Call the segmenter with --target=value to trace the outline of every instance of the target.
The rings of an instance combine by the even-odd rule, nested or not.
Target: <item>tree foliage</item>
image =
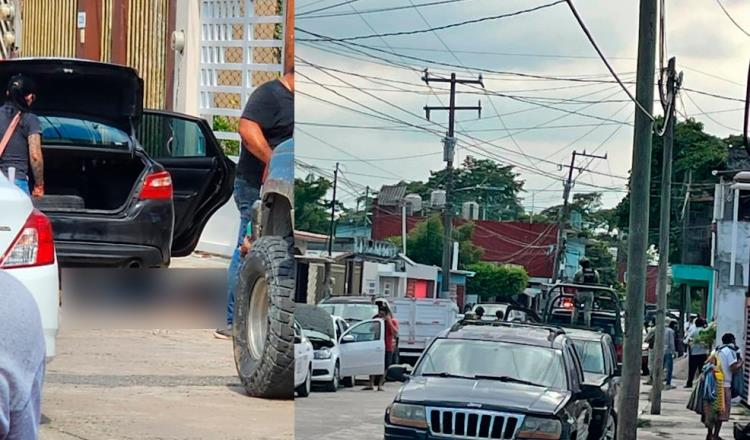
[[[312,175],[308,175],[305,179],[295,179],[295,196],[294,200],[295,208],[295,229],[316,233],[328,234],[330,226],[330,201],[325,201],[325,196],[332,187],[332,182],[322,177],[316,177]]]
[[[467,279],[467,294],[477,294],[483,301],[494,300],[501,301],[508,300],[524,291],[528,283],[529,277],[526,271],[523,267],[511,265],[501,265],[493,263],[483,262],[478,263],[467,266],[467,270],[475,272],[475,276]]]
[[[692,118],[676,123],[675,128],[672,167],[672,192],[671,203],[670,260],[675,261],[680,254],[681,248],[679,221],[689,173],[692,172],[693,193],[706,188],[706,183],[714,184],[717,180],[712,174],[713,170],[725,168],[729,147],[726,141],[704,132],[704,125]],[[649,209],[649,245],[658,246],[658,233],[660,218],[660,187],[662,179],[663,147],[663,138],[654,134],[651,165],[651,195]],[[630,198],[629,194],[615,207],[614,221],[620,230],[627,231],[629,222]],[[656,124],[662,124],[660,119]]]
[[[418,263],[427,265],[442,266],[443,240],[444,230],[441,217],[436,214],[417,224],[407,235],[407,254],[409,258]],[[469,222],[453,229],[453,239],[459,243],[459,267],[463,268],[479,261],[483,253],[482,249],[474,245],[471,241],[474,225]],[[401,237],[392,237],[387,240],[399,246],[401,246]]]
[[[479,203],[486,211],[486,219],[491,220],[515,220],[524,212],[520,202],[519,195],[523,187],[524,182],[518,179],[519,174],[514,171],[512,166],[505,166],[491,160],[479,159],[469,156],[464,161],[461,167],[454,169],[453,174],[453,204],[458,210],[464,202],[471,201]],[[427,182],[414,181],[410,182],[401,182],[407,184],[407,192],[419,194],[425,200],[429,200],[431,191],[445,186],[447,174],[445,170],[433,171]]]

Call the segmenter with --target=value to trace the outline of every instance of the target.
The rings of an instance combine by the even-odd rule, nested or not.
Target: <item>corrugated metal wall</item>
[[[166,84],[165,80],[167,57],[168,0],[131,0],[129,5],[128,60],[128,65],[137,69],[145,84],[144,106],[148,108],[164,108],[166,95]]]
[[[76,53],[76,46],[77,0],[23,0],[23,21],[22,46],[23,56],[39,56],[74,57]],[[55,36],[50,38],[41,36]]]

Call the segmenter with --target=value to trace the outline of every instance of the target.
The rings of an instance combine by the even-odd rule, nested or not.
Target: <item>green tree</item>
[[[328,234],[330,226],[330,201],[325,201],[325,196],[332,187],[332,182],[327,179],[310,174],[304,179],[295,178],[295,228],[299,230],[316,233]]]
[[[454,202],[455,210],[459,210],[464,202],[471,201],[479,203],[486,212],[486,218],[494,220],[507,220],[516,219],[524,212],[520,202],[519,195],[522,190],[524,182],[518,179],[519,174],[514,171],[512,166],[504,166],[493,160],[477,159],[469,156],[464,161],[461,167],[455,168],[453,174]],[[430,177],[426,183],[418,181],[406,182],[400,182],[407,185],[407,192],[419,194],[425,200],[429,200],[431,191],[440,188],[444,188],[447,174],[445,169],[432,171]]]
[[[435,214],[415,226],[407,235],[407,256],[417,263],[429,265],[442,266],[443,240],[444,229],[440,215]],[[474,226],[472,223],[466,223],[453,229],[453,239],[459,243],[459,268],[478,262],[482,256],[483,250],[472,243],[471,238]],[[392,237],[387,240],[399,246],[401,246],[401,237]]]
[[[511,265],[499,265],[494,263],[481,262],[467,266],[467,270],[475,272],[475,276],[467,280],[467,292],[470,294],[477,294],[483,301],[493,300],[502,301],[511,299],[515,295],[522,293],[527,286],[529,277],[526,271],[523,267]]]
[[[674,136],[671,209],[670,254],[670,261],[676,261],[681,252],[681,247],[679,219],[686,188],[684,184],[687,180],[688,173],[692,171],[693,193],[708,188],[703,184],[716,182],[716,178],[711,174],[714,169],[725,169],[728,156],[728,145],[724,140],[704,132],[704,127],[702,123],[691,118],[676,123]],[[658,247],[658,230],[660,219],[660,193],[663,147],[663,138],[654,134],[651,167],[651,196],[649,210],[649,244]],[[613,215],[615,224],[623,231],[627,231],[629,221],[630,201],[629,194],[618,204]],[[661,125],[662,119],[657,122]],[[714,189],[710,189],[711,195]]]
[[[592,267],[598,271],[600,276],[600,284],[611,286],[617,286],[617,273],[615,261],[613,255],[609,252],[610,242],[599,240],[590,240],[586,247],[586,257],[590,260]]]

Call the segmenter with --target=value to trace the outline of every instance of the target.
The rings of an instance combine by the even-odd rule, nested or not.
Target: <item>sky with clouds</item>
[[[446,112],[435,112],[427,122],[422,107],[447,105],[448,94],[444,84],[425,85],[421,80],[422,68],[442,77],[454,71],[462,78],[474,78],[482,71],[485,89],[472,85],[458,86],[457,105],[474,106],[481,100],[482,115],[467,111],[457,113],[458,161],[469,155],[515,166],[525,184],[524,207],[537,211],[561,202],[563,165],[569,163],[573,150],[607,154],[607,160],[581,160],[576,164],[590,169],[577,177],[574,192],[602,191],[605,205],[612,206],[623,196],[631,163],[634,105],[612,79],[564,2],[520,15],[429,32],[342,41],[327,40],[376,34],[410,32],[550,5],[555,0],[298,0],[296,14],[296,152],[304,167],[298,168],[298,177],[313,168],[330,175],[338,160],[343,170],[340,198],[350,207],[367,186],[374,188],[401,180],[426,180],[431,170],[443,168],[441,139],[447,122]],[[684,76],[684,88],[735,98],[731,101],[684,90],[677,111],[702,121],[708,132],[722,137],[741,132],[745,86],[750,55],[750,38],[733,24],[715,0],[665,0],[667,57],[675,56]],[[573,0],[580,15],[619,76],[634,93],[638,26],[638,0]],[[743,0],[720,0],[735,21],[750,32],[750,2]],[[408,6],[438,2],[417,9]],[[661,114],[661,106],[655,102],[655,114]]]

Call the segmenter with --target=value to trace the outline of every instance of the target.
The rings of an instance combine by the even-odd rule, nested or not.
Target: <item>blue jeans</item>
[[[666,371],[666,385],[672,385],[673,370],[674,360],[672,353],[665,353],[663,365]]]
[[[258,200],[260,196],[260,189],[253,187],[240,177],[236,177],[234,185],[234,199],[240,214],[240,225],[237,242],[228,270],[227,283],[227,298],[226,321],[228,326],[232,326],[235,298],[235,292],[237,288],[242,260],[240,252],[240,247],[246,234],[247,226],[251,219],[251,210],[254,202]]]
[[[16,178],[15,181],[15,185],[22,190],[28,195],[30,195],[31,194],[28,180],[24,179]]]

